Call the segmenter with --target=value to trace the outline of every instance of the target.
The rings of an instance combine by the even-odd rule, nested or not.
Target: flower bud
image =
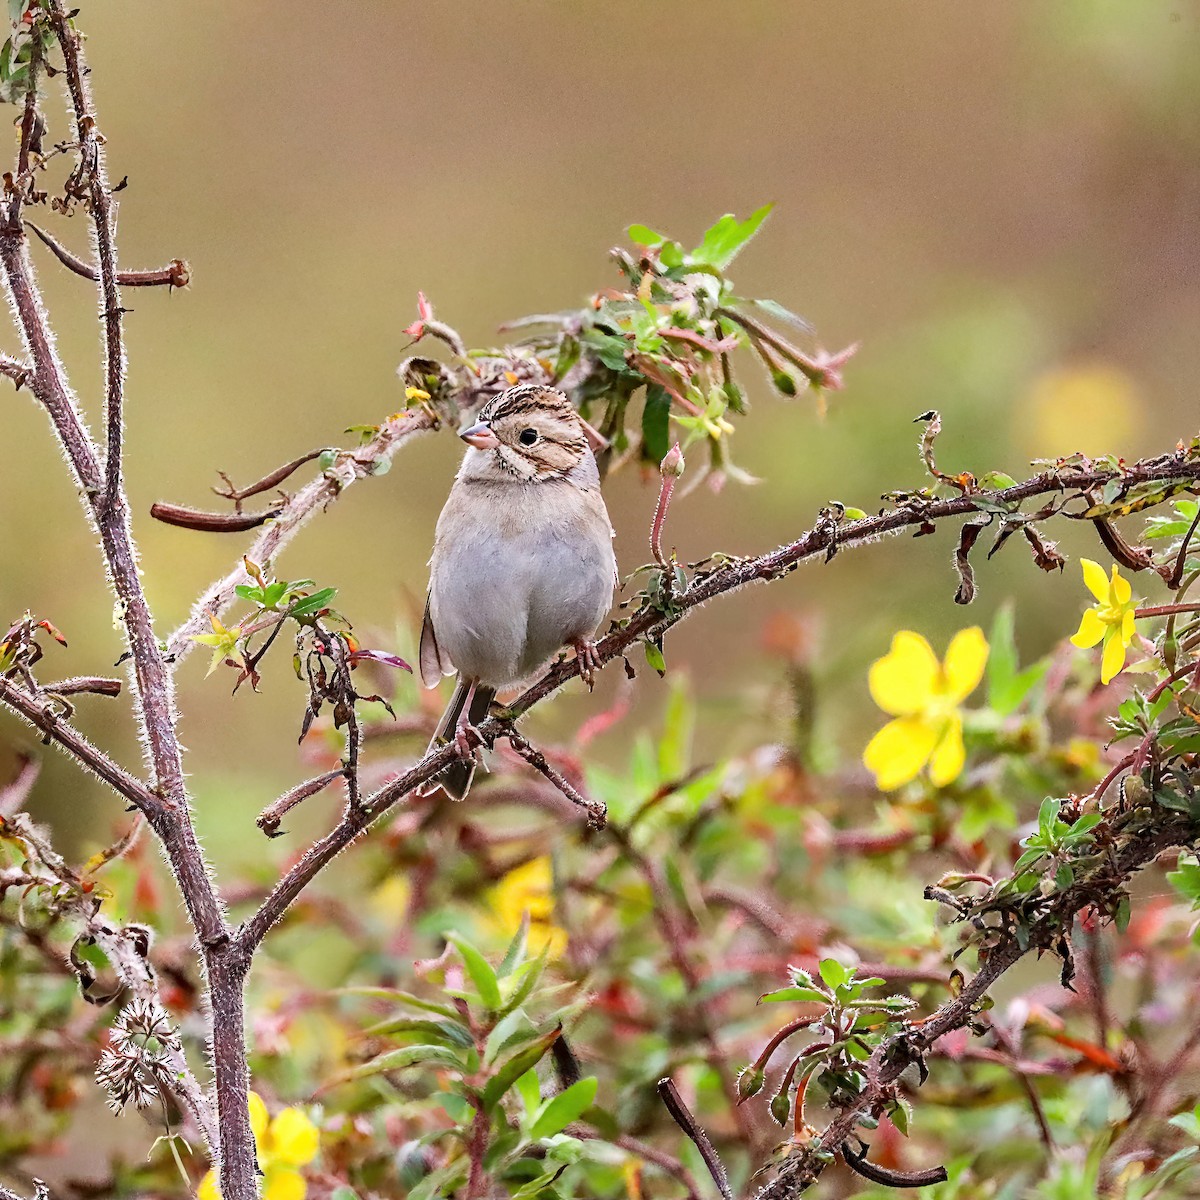
[[[773,1097],[770,1103],[770,1111],[773,1118],[780,1126],[786,1125],[791,1112],[791,1096],[786,1092],[780,1092]]]
[[[660,471],[663,476],[677,478],[683,475],[686,466],[684,456],[677,441],[663,459],[660,465]]]
[[[763,1088],[765,1077],[764,1069],[748,1066],[740,1074],[738,1080],[738,1097],[740,1103],[757,1094]]]

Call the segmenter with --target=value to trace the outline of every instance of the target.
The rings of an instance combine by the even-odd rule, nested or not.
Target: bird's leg
[[[477,686],[477,681],[471,680],[469,687],[456,722],[454,738],[454,743],[459,754],[464,759],[473,759],[475,755],[475,747],[483,742],[478,731],[470,722],[470,710]]]
[[[593,690],[595,673],[602,665],[596,647],[596,643],[590,639],[581,639],[572,643],[579,666],[580,677],[590,690]]]

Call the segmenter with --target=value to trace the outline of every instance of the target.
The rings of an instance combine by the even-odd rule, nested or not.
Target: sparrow
[[[433,783],[457,801],[466,797],[476,769],[474,727],[486,717],[496,692],[528,679],[567,645],[575,649],[583,679],[590,685],[596,665],[594,635],[611,606],[617,577],[613,545],[614,532],[600,491],[600,478],[592,447],[599,438],[560,391],[541,385],[521,385],[495,396],[478,412],[476,421],[458,435],[469,445],[436,527],[419,654],[420,674],[425,687],[436,687],[442,676],[458,672],[456,688],[430,745],[431,750],[453,741],[461,754]]]

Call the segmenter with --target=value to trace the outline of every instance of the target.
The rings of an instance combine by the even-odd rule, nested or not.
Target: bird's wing
[[[443,676],[455,673],[455,669],[438,642],[430,611],[430,600],[427,596],[419,649],[419,664],[422,681],[427,688],[435,687]]]

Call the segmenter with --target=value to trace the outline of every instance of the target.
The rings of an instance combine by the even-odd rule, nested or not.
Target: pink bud
[[[684,456],[677,441],[663,459],[660,465],[660,471],[663,476],[675,478],[682,476],[686,466]]]

